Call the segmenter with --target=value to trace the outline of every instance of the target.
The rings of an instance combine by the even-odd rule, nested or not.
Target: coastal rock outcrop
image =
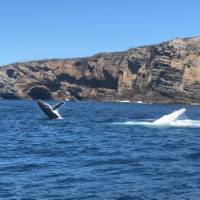
[[[177,102],[186,103],[200,103],[200,37],[192,37],[194,38],[176,39],[172,40],[156,45],[145,46],[131,49],[123,52],[106,53],[102,53],[86,58],[62,59],[55,59],[25,62],[7,65],[0,68],[0,98],[9,99],[69,99],[107,101],[118,101],[122,100],[139,101],[162,103],[173,103]]]

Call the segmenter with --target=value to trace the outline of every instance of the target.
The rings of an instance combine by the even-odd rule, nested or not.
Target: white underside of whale
[[[53,111],[58,117],[58,119],[62,119],[62,118],[59,112],[57,111],[59,110],[55,110]]]
[[[153,124],[164,124],[171,123],[177,120],[186,110],[185,108],[178,110],[173,112],[173,113],[166,115],[165,115],[162,117],[154,121]]]

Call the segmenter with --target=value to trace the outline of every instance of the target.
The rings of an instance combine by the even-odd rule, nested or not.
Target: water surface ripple
[[[0,106],[0,115],[1,119],[0,128],[1,137],[0,144],[0,199],[123,199],[200,199],[200,127],[163,127],[124,125],[127,121],[151,121],[184,106],[182,105],[146,105],[123,103],[67,102],[60,112],[64,119],[60,120],[47,120],[34,101],[6,101],[2,100]],[[200,120],[200,106],[186,106],[186,119]]]

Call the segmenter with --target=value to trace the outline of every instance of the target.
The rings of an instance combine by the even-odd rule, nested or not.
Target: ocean
[[[63,119],[48,120],[35,101],[13,100],[0,100],[0,107],[0,199],[38,199],[111,199],[132,199],[137,200],[150,199],[154,200],[185,199],[195,200],[200,198],[200,106],[183,105],[179,104],[167,105],[120,103],[80,102],[68,102],[59,110]],[[165,115],[183,108],[187,109],[177,121],[156,124],[152,122]],[[49,104],[55,104],[51,100]]]

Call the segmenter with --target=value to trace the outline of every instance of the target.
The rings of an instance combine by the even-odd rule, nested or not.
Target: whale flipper
[[[162,117],[154,121],[153,124],[162,124],[169,123],[173,122],[179,118],[186,110],[185,108],[178,110],[173,112],[173,113],[166,115],[165,115]]]
[[[61,117],[57,110],[60,106],[64,104],[64,101],[60,102],[53,107],[52,107],[43,101],[42,100],[38,100],[37,102],[42,111],[51,119],[56,119],[61,118]]]
[[[59,108],[66,103],[63,101],[60,102],[56,104],[56,105],[52,107],[54,109],[52,110],[57,110]]]

